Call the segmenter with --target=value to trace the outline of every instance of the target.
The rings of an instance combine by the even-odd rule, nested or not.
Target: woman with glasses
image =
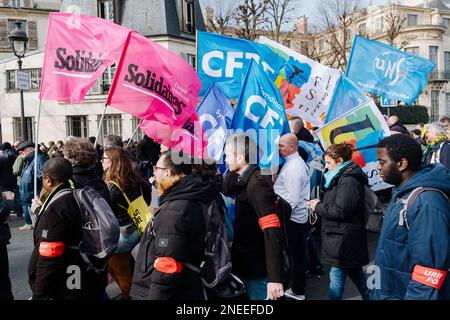
[[[109,260],[109,271],[120,287],[122,294],[122,299],[130,299],[130,291],[133,275],[134,261],[131,252],[140,240],[138,230],[128,212],[129,201],[133,202],[142,195],[148,207],[151,202],[151,186],[139,176],[125,150],[119,147],[111,147],[105,149],[102,160],[102,164],[104,171],[104,179],[108,186],[111,201],[111,205],[120,226],[120,236],[117,250]]]

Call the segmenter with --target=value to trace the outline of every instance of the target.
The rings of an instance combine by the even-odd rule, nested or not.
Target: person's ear
[[[404,171],[408,168],[409,164],[408,160],[405,158],[401,158],[400,161],[397,162],[398,166],[398,170],[402,172],[403,171]]]

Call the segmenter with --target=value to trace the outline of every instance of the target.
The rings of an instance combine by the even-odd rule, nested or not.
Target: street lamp
[[[15,29],[11,31],[8,37],[15,56],[18,58],[18,66],[19,70],[22,70],[22,59],[25,55],[28,39],[27,32],[21,29],[22,23],[23,22],[17,21],[15,23]],[[25,128],[24,105],[23,89],[20,90],[21,108],[21,139],[27,139]]]

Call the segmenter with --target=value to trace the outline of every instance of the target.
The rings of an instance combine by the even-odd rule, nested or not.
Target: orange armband
[[[420,265],[416,265],[413,270],[412,279],[417,282],[432,287],[436,289],[440,289],[446,277],[447,271],[439,270],[421,266]]]
[[[280,223],[277,214],[270,214],[259,219],[259,221],[258,221],[260,226],[263,231],[268,228],[275,227],[280,227]]]
[[[159,257],[155,260],[154,265],[155,269],[163,273],[170,274],[177,273],[181,273],[183,264],[174,260],[173,258],[169,257]]]
[[[41,242],[39,246],[39,252],[40,256],[52,258],[54,258],[62,256],[64,252],[65,244],[62,242]]]

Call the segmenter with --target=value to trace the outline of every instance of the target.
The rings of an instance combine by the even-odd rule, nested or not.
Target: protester
[[[434,123],[427,124],[422,131],[422,135],[426,143],[425,149],[423,153],[423,164],[440,163],[450,169],[450,141],[447,139],[445,127],[439,122],[432,122]]]
[[[422,145],[421,132],[419,129],[415,129],[410,132],[410,133],[413,139],[420,145]]]
[[[304,127],[304,123],[302,119],[298,117],[295,117],[290,120],[289,119],[289,124],[291,131],[292,134],[296,135],[298,141],[304,141],[310,143],[314,143],[314,138],[310,132]],[[306,150],[299,146],[298,151],[299,154],[305,162],[308,158],[308,154]]]
[[[450,173],[449,169],[439,165],[429,165],[421,168],[422,151],[415,141],[408,136],[400,135],[385,138],[378,145],[377,154],[379,162],[378,168],[380,175],[384,181],[395,186],[393,192],[392,199],[386,211],[376,253],[375,264],[380,270],[379,276],[380,286],[375,288],[372,293],[371,299],[422,300],[450,299],[450,282],[446,274],[450,266],[449,254],[450,250],[450,208],[449,201],[440,191],[450,194]],[[405,207],[405,201],[412,192],[419,187],[429,187],[437,190],[424,191],[417,196],[406,212],[402,212]]]
[[[306,239],[308,231],[308,210],[305,202],[309,200],[310,192],[310,186],[308,170],[307,166],[298,153],[298,138],[292,133],[281,136],[279,142],[279,150],[280,154],[286,161],[277,177],[274,186],[275,193],[289,204],[291,212],[290,219],[287,223],[287,229],[288,249],[290,258],[293,263],[293,278],[292,287],[284,292],[286,296],[297,300],[305,300],[306,274]]]
[[[324,157],[327,171],[325,175],[325,193],[322,200],[315,199],[310,201],[308,205],[315,212],[322,217],[322,257],[324,262],[331,265],[329,295],[329,299],[342,299],[346,277],[349,276],[356,286],[360,294],[364,300],[368,299],[368,289],[366,285],[366,276],[361,268],[369,262],[369,256],[365,229],[363,225],[364,219],[364,210],[363,187],[368,184],[368,178],[359,165],[352,162],[353,145],[344,143],[331,145],[325,152]]]
[[[34,168],[36,159],[35,158],[35,143],[23,140],[18,147],[18,151],[21,151],[25,158],[24,161],[19,188],[20,197],[25,223],[26,224],[18,229],[20,230],[31,230],[34,228],[32,219],[30,215],[29,208],[34,197]],[[39,194],[42,186],[42,170],[45,160],[44,156],[38,149],[37,156],[37,195]]]
[[[49,145],[47,153],[48,157],[48,158],[52,158],[55,151],[56,152],[58,148],[56,145],[54,141],[49,141],[48,144]]]
[[[11,237],[11,234],[8,222],[9,215],[14,206],[14,193],[7,191],[1,193],[0,198],[0,300],[13,300],[14,298],[12,292],[11,283],[9,275],[9,264],[7,246]]]
[[[160,200],[160,207],[142,238],[137,256],[131,293],[133,299],[168,300],[200,300],[205,299],[199,274],[184,265],[186,262],[198,267],[203,260],[205,245],[205,225],[203,214],[202,203],[208,203],[217,197],[218,193],[215,188],[211,188],[209,183],[203,182],[201,176],[192,174],[192,160],[180,152],[166,151],[161,155],[154,168],[154,175]]]
[[[119,223],[120,229],[120,235],[118,247],[114,254],[109,258],[109,271],[120,287],[122,295],[121,299],[130,299],[130,289],[132,284],[134,260],[131,254],[131,252],[140,240],[138,231],[128,212],[129,204],[127,200],[134,202],[138,197],[143,196],[148,208],[151,202],[151,187],[149,183],[141,179],[139,175],[134,168],[125,150],[120,147],[110,147],[105,150],[102,162],[104,172],[104,179],[108,186],[112,209]]]
[[[123,148],[124,146],[122,139],[120,136],[112,134],[110,134],[106,136],[104,140],[103,147],[105,149],[112,147],[119,147]]]
[[[450,140],[450,138],[449,133],[450,135],[450,117],[446,116],[445,116],[441,118],[440,121],[444,127],[447,132],[447,136],[448,136]]]
[[[226,175],[223,190],[225,195],[236,195],[234,231],[232,250],[232,258],[233,272],[243,280],[251,300],[278,299],[284,295],[283,281],[282,234],[274,205],[276,199],[270,177],[261,175],[259,166],[255,165],[257,148],[255,142],[250,138],[242,134],[232,136],[228,139],[225,147],[226,161],[229,166],[230,173]]]
[[[76,300],[81,299],[102,300],[107,281],[99,281],[98,275],[93,271],[88,271],[88,267],[80,254],[79,246],[82,232],[82,221],[79,207],[70,187],[69,180],[72,176],[72,167],[69,161],[61,157],[49,159],[42,167],[43,193],[39,200],[34,200],[32,210],[38,215],[34,237],[34,249],[31,256],[28,269],[29,280],[33,300]]]
[[[391,132],[391,133],[398,134],[398,133],[405,134],[409,134],[409,133],[406,127],[401,123],[399,118],[395,115],[388,118],[387,123]]]

